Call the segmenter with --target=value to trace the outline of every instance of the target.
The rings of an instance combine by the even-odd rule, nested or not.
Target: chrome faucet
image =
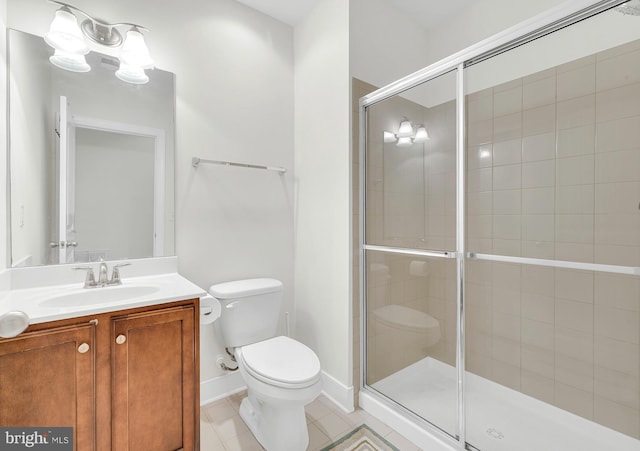
[[[107,262],[101,261],[99,267],[99,272],[98,281],[95,280],[93,269],[91,266],[83,266],[71,268],[74,270],[85,270],[87,273],[84,284],[84,288],[90,288],[103,287],[117,285],[122,285],[119,268],[125,266],[131,265],[131,263],[118,264],[113,266],[111,278],[108,278],[108,267]]]
[[[108,283],[108,268],[107,264],[103,261],[101,261],[99,267],[99,274],[98,285],[102,286],[106,286]]]

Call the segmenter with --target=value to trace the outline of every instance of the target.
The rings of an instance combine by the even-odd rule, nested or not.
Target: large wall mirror
[[[9,119],[11,234],[11,267],[30,266],[174,255],[174,163],[175,83],[174,74],[156,69],[148,72],[150,81],[142,86],[126,83],[113,76],[119,65],[116,58],[92,52],[86,56],[92,71],[85,73],[75,73],[58,68],[48,62],[53,51],[41,37],[9,29],[8,42],[9,66]]]

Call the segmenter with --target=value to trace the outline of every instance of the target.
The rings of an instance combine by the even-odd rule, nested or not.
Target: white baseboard
[[[234,372],[200,382],[200,405],[202,406],[226,397],[230,395],[246,389],[246,385],[239,372]]]
[[[322,373],[323,379],[323,388],[322,393],[336,404],[347,413],[353,412],[355,410],[354,401],[354,394],[353,387],[348,387],[343,384],[327,373],[323,371]]]
[[[234,372],[200,382],[200,405],[202,406],[226,397],[230,395],[246,389],[246,385],[239,372]],[[323,383],[323,388],[322,393],[347,413],[354,411],[353,392],[353,387],[347,387],[325,372],[322,373]]]

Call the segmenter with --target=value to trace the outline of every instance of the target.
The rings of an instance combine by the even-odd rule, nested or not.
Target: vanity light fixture
[[[44,37],[46,43],[55,49],[54,55],[50,57],[50,62],[60,68],[75,72],[86,72],[91,70],[84,57],[90,50],[89,43],[110,48],[120,48],[120,66],[115,75],[120,79],[129,83],[140,84],[147,83],[149,79],[144,70],[154,68],[154,62],[150,55],[142,34],[140,30],[148,30],[142,26],[130,23],[108,23],[92,17],[83,11],[69,4],[54,0],[47,0],[51,3],[60,5],[51,24],[49,32]],[[128,27],[125,40],[117,27]],[[76,15],[78,13],[87,18],[79,25]]]
[[[408,147],[415,143],[423,143],[429,139],[429,135],[424,125],[420,125],[414,126],[408,119],[403,118],[400,123],[398,130],[396,133],[385,131],[383,135],[383,139],[384,143],[396,143],[396,146],[401,147]]]

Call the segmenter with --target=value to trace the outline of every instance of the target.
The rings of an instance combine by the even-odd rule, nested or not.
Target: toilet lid
[[[314,352],[303,344],[285,336],[280,336],[241,347],[241,358],[248,373],[260,380],[271,385],[292,387],[306,387],[316,382],[320,375],[320,361]]]

